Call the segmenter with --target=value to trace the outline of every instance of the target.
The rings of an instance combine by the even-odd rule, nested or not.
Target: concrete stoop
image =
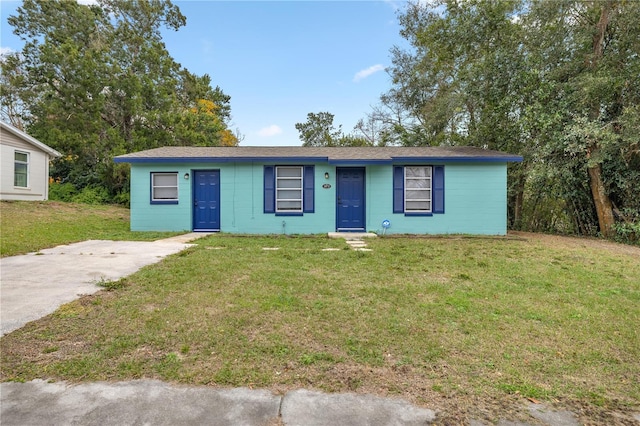
[[[346,241],[353,240],[361,240],[364,238],[376,238],[377,234],[369,232],[329,232],[328,234],[329,238],[342,238],[348,240]]]

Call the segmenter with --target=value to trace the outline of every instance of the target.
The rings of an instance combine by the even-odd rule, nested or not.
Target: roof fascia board
[[[267,163],[313,163],[328,162],[327,157],[115,157],[113,162],[120,163],[200,163],[205,162],[212,163],[256,162]]]
[[[331,159],[327,162],[332,165],[365,165],[370,164],[374,165],[387,164],[391,164],[393,160],[389,159]]]
[[[480,157],[469,156],[465,157],[393,157],[393,163],[404,162],[404,163],[411,162],[415,163],[418,162],[425,162],[470,163],[484,162],[489,163],[489,162],[493,163],[500,162],[498,163],[511,162],[522,162],[523,158],[519,156],[491,157]]]

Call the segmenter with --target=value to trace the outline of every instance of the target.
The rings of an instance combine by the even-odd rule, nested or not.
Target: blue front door
[[[337,210],[336,227],[338,231],[352,231],[356,232],[365,230],[365,168],[336,168],[337,184],[337,188],[336,192],[337,196],[336,203]]]
[[[194,231],[220,231],[220,170],[207,170],[205,171],[194,171],[193,175],[193,198],[194,202],[193,215],[193,227]]]

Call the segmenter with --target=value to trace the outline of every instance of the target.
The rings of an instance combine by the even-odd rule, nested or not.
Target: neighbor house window
[[[303,167],[297,166],[280,166],[276,168],[276,212],[293,213],[298,212],[302,212],[303,208]]]
[[[444,166],[423,166],[411,165],[409,166],[394,166],[393,175],[393,212],[408,215],[418,215],[429,216],[433,214],[444,214]]]
[[[29,155],[29,153],[17,151],[15,151],[14,156],[14,186],[27,188],[28,186]]]
[[[424,167],[418,167],[413,166],[404,168],[404,208],[405,212],[427,213],[431,213],[431,193],[432,169],[430,166]]]
[[[178,203],[178,172],[153,172],[151,175],[151,203]]]
[[[297,215],[314,212],[314,166],[264,166],[264,212],[269,213]]]

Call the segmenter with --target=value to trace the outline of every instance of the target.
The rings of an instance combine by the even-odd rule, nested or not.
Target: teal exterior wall
[[[135,231],[189,231],[193,229],[193,216],[192,179],[184,180],[184,174],[188,173],[193,176],[193,170],[220,170],[220,232],[251,234],[316,234],[336,231],[336,196],[335,165],[325,163],[315,164],[315,212],[297,216],[281,216],[271,213],[263,214],[263,183],[264,163],[249,163],[179,163],[171,164],[149,163],[135,163],[131,165],[131,229]],[[391,226],[386,230],[386,234],[467,234],[506,235],[507,211],[507,163],[445,163],[440,163],[445,167],[445,213],[428,216],[407,216],[393,212],[393,165],[366,165],[366,231],[382,233],[382,220],[390,220]],[[178,204],[150,204],[150,180],[151,172],[178,172]],[[329,172],[329,179],[325,179],[325,172]],[[327,183],[331,188],[322,188]],[[337,167],[349,167],[341,164]]]
[[[390,221],[391,225],[386,232],[392,234],[464,234],[505,235],[507,222],[507,171],[506,164],[486,163],[465,164],[455,163],[444,164],[445,179],[445,213],[428,216],[406,216],[401,213],[392,213],[392,167],[388,166],[367,167],[367,189],[368,193],[367,214],[367,222],[368,230],[382,234],[382,221],[386,219]]]

